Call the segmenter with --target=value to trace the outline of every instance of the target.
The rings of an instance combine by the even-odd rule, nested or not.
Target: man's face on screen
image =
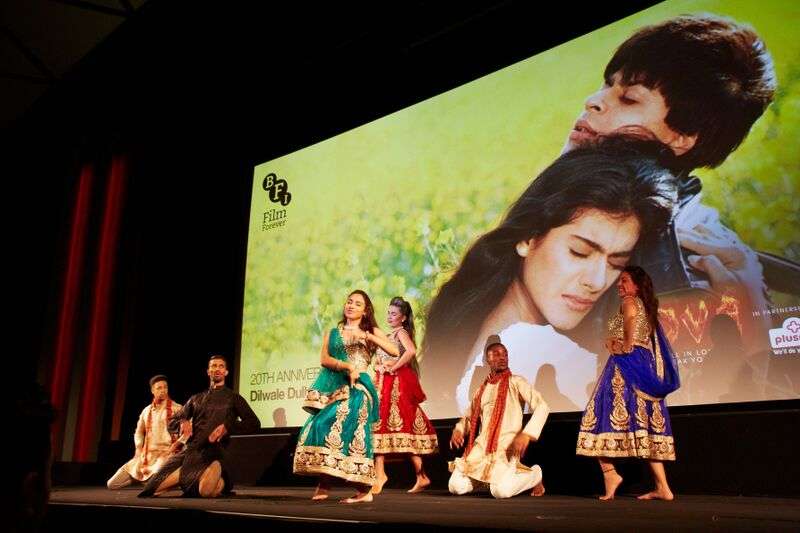
[[[529,299],[534,317],[558,329],[567,330],[575,328],[591,309],[599,297],[614,283],[629,260],[640,234],[640,222],[633,216],[612,215],[596,209],[589,209],[581,213],[570,223],[550,230],[544,237],[529,242],[529,251],[523,262],[522,285]]]
[[[562,152],[564,153],[594,140],[599,136],[617,134],[657,140],[671,147],[674,153],[680,157],[694,146],[696,136],[688,136],[680,134],[668,126],[665,120],[669,110],[665,99],[658,89],[650,89],[641,84],[623,85],[619,80],[620,76],[616,74],[585,100],[584,109],[570,131]]]

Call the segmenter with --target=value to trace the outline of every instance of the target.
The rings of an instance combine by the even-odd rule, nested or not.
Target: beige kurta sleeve
[[[470,419],[474,398],[468,405],[465,413],[462,417],[457,423],[454,429],[461,432],[466,436],[470,428]],[[477,395],[479,391],[476,391],[475,395]]]
[[[520,400],[528,404],[532,413],[531,418],[523,429],[522,432],[529,436],[535,440],[539,439],[541,432],[549,414],[549,408],[539,392],[535,390],[531,384],[525,379],[519,376],[514,376],[520,396]]]
[[[453,431],[460,431],[462,434],[467,435],[470,426],[469,419],[469,414],[465,414],[456,424]]]
[[[146,430],[146,421],[148,410],[152,406],[146,406],[141,413],[139,418],[137,424],[134,434],[134,440],[135,446],[137,450],[143,446],[145,438]]]

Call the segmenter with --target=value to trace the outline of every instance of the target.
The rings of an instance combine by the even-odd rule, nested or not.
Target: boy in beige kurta
[[[162,375],[152,377],[150,381],[151,391],[153,395],[153,402],[144,408],[139,417],[134,435],[135,451],[135,457],[120,467],[117,471],[107,482],[108,488],[113,490],[122,488],[129,485],[134,481],[146,482],[160,467],[163,461],[169,454],[170,447],[176,438],[167,431],[167,422],[172,415],[181,409],[181,405],[171,400],[168,395],[168,386],[166,377]]]
[[[452,474],[449,483],[449,492],[460,495],[472,492],[478,485],[488,485],[491,493],[496,498],[507,498],[541,485],[542,470],[537,464],[532,468],[522,464],[520,460],[530,442],[537,441],[549,413],[549,408],[541,396],[525,378],[512,374],[508,367],[508,352],[497,336],[492,336],[485,349],[485,356],[492,372],[477,392],[468,411],[455,427],[451,441],[451,447],[461,448],[467,436],[467,446],[463,456],[451,463]],[[527,403],[533,415],[523,429],[523,409]]]

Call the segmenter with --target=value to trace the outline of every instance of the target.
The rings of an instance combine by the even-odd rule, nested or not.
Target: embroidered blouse
[[[626,298],[632,298],[636,306],[636,312],[633,336],[633,344],[649,349],[651,349],[651,337],[652,329],[649,323],[644,305],[640,298],[634,296],[630,296]],[[625,338],[624,331],[624,317],[621,307],[620,311],[613,316],[608,324],[608,334],[610,338],[624,342]]]

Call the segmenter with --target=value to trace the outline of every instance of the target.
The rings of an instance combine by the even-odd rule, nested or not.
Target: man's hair
[[[485,347],[483,357],[483,361],[486,365],[488,362],[488,356],[489,350],[493,348],[498,346],[503,347],[507,354],[508,352],[507,347],[501,342],[497,336],[492,336],[497,338],[497,340],[492,339],[492,337],[489,338]]]
[[[221,360],[225,362],[226,367],[228,366],[228,362],[226,357],[222,355],[218,354],[212,354],[209,358],[208,362],[210,363],[211,361],[216,359]]]
[[[162,374],[160,374],[152,377],[149,381],[149,383],[150,387],[154,386],[157,382],[163,381],[167,382],[168,381],[166,376]]]
[[[503,343],[499,342],[495,342],[487,346],[485,350],[487,354],[492,348],[493,348],[498,346],[503,348],[507,351],[506,347]]]
[[[676,159],[680,168],[686,170],[702,167],[717,167],[744,140],[753,124],[761,115],[772,100],[776,87],[776,80],[772,59],[761,40],[752,28],[722,17],[704,14],[680,16],[659,24],[642,28],[620,45],[606,67],[604,74],[607,84],[618,72],[623,85],[641,84],[651,89],[658,89],[665,99],[668,110],[665,121],[670,128],[684,135],[698,135],[694,148]]]

